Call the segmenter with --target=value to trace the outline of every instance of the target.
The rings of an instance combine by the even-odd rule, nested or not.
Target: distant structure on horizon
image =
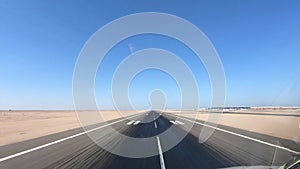
[[[228,110],[226,111],[231,110],[247,110],[252,108],[250,107],[210,107],[212,108],[208,108],[208,110],[223,110],[225,111]]]

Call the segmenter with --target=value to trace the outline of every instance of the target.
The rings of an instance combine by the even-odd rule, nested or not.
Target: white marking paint
[[[140,123],[142,121],[137,121],[132,124],[135,125],[136,125]]]
[[[127,123],[126,124],[126,125],[130,125],[136,121],[131,120],[133,121],[131,121]]]
[[[121,119],[114,122],[110,123],[104,125],[90,130],[79,133],[71,136],[60,139],[46,144],[38,146],[34,148],[29,149],[18,153],[1,158],[0,157],[0,162],[1,162],[17,157],[34,151],[50,146],[67,140],[83,135],[87,133],[93,132],[94,131],[108,126],[114,124],[127,120],[126,118],[122,119]],[[141,114],[137,114],[129,117],[133,117],[141,115],[143,114]]]
[[[171,120],[170,122],[175,125],[177,125],[177,123],[176,122]]]
[[[161,146],[159,137],[157,135],[157,141],[159,154],[160,160],[161,169],[166,169],[164,161],[164,159]]]
[[[157,127],[157,125],[155,121],[154,120],[154,125],[156,129]]]
[[[232,131],[227,130],[219,128],[209,125],[196,121],[195,121],[185,118],[177,116],[176,116],[169,114],[171,116],[178,118],[194,123],[204,126],[212,128],[219,131],[227,133],[233,135],[250,140],[256,142],[270,146],[276,148],[281,149],[287,151],[291,153],[298,154],[299,156],[300,152],[294,150],[281,146],[277,145],[264,141],[254,138],[241,134],[232,132]]]
[[[180,121],[176,120],[175,122],[181,125],[185,124],[184,123]]]

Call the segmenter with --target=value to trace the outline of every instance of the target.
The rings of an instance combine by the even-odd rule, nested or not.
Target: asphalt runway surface
[[[205,124],[201,121],[196,121],[194,124],[192,119],[165,113],[152,111],[125,119],[118,119],[104,123],[100,123],[96,125],[90,126],[89,133],[96,132],[100,133],[97,142],[101,143],[108,147],[119,149],[125,148],[129,151],[144,151],[149,150],[157,152],[154,156],[143,158],[130,158],[121,156],[114,154],[99,146],[88,137],[82,128],[75,129],[39,138],[0,147],[0,169],[43,168],[67,168],[132,169],[197,169],[222,168],[236,166],[262,165],[267,166],[277,166],[282,165],[294,156],[299,156],[300,148],[299,144],[292,141],[269,136],[219,125],[216,129],[211,137],[204,143],[199,143],[198,137],[204,125],[213,128],[213,124]],[[143,149],[137,148],[133,145],[129,146],[123,143],[116,133],[120,133],[127,136],[140,139],[152,137],[153,141],[148,146]],[[171,141],[182,135],[186,134],[179,143],[167,151],[166,150]],[[166,138],[159,135],[168,130],[170,134]],[[191,130],[187,131],[188,126],[192,126]],[[115,131],[108,130],[111,126]]]

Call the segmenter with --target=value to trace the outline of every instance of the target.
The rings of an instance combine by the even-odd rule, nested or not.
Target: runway
[[[147,148],[158,152],[155,156],[144,158],[129,158],[116,155],[107,151],[96,144],[86,135],[86,131],[80,128],[59,133],[27,141],[0,147],[0,169],[25,168],[80,168],[139,169],[143,168],[150,169],[177,169],[222,168],[236,166],[263,165],[273,165],[278,166],[283,164],[288,161],[291,157],[299,155],[300,149],[299,144],[291,141],[269,136],[224,126],[218,126],[212,136],[204,143],[199,143],[198,137],[204,124],[205,125],[203,121],[197,121],[185,137],[174,147],[168,151],[164,151],[170,138],[161,137],[158,135],[169,129],[171,134],[175,137],[180,135],[186,132],[186,126],[192,124],[193,120],[183,117],[178,117],[170,114],[152,111],[126,119],[118,119],[108,122],[108,124],[102,123],[91,126],[89,132],[100,132],[103,134],[97,140],[115,148],[124,148],[122,144],[116,143],[118,139],[115,133],[108,129],[110,126],[118,132],[131,137],[138,138],[143,138],[154,137],[153,142]],[[128,148],[137,151],[134,146]]]

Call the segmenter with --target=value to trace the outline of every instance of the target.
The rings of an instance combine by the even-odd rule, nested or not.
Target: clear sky
[[[93,33],[107,23],[122,16],[139,12],[161,12],[173,14],[183,18],[194,24],[206,34],[215,47],[223,64],[226,76],[227,87],[226,106],[261,106],[272,105],[283,106],[300,105],[300,1],[272,0],[254,0],[244,1],[234,0],[182,1],[150,0],[146,1],[137,0],[133,1],[116,1],[112,0],[104,2],[96,0],[90,1],[67,1],[56,0],[48,1],[30,0],[26,1],[0,0],[0,109],[73,109],[72,88],[72,77],[75,63],[79,53],[84,44]],[[113,48],[106,57],[99,69],[96,80],[96,95],[100,104],[107,108],[112,108],[109,80],[116,66],[131,52],[151,47],[162,48],[173,52],[184,60],[196,76],[200,92],[200,105],[204,107],[210,106],[210,88],[208,76],[202,64],[190,50],[180,43],[168,38],[154,35],[144,35],[130,38],[123,41]],[[159,71],[150,70],[140,74],[134,79],[130,88],[130,95],[134,104],[138,108],[147,108],[149,91],[159,88],[165,92],[168,100],[167,108],[178,108],[178,87],[171,77]]]

